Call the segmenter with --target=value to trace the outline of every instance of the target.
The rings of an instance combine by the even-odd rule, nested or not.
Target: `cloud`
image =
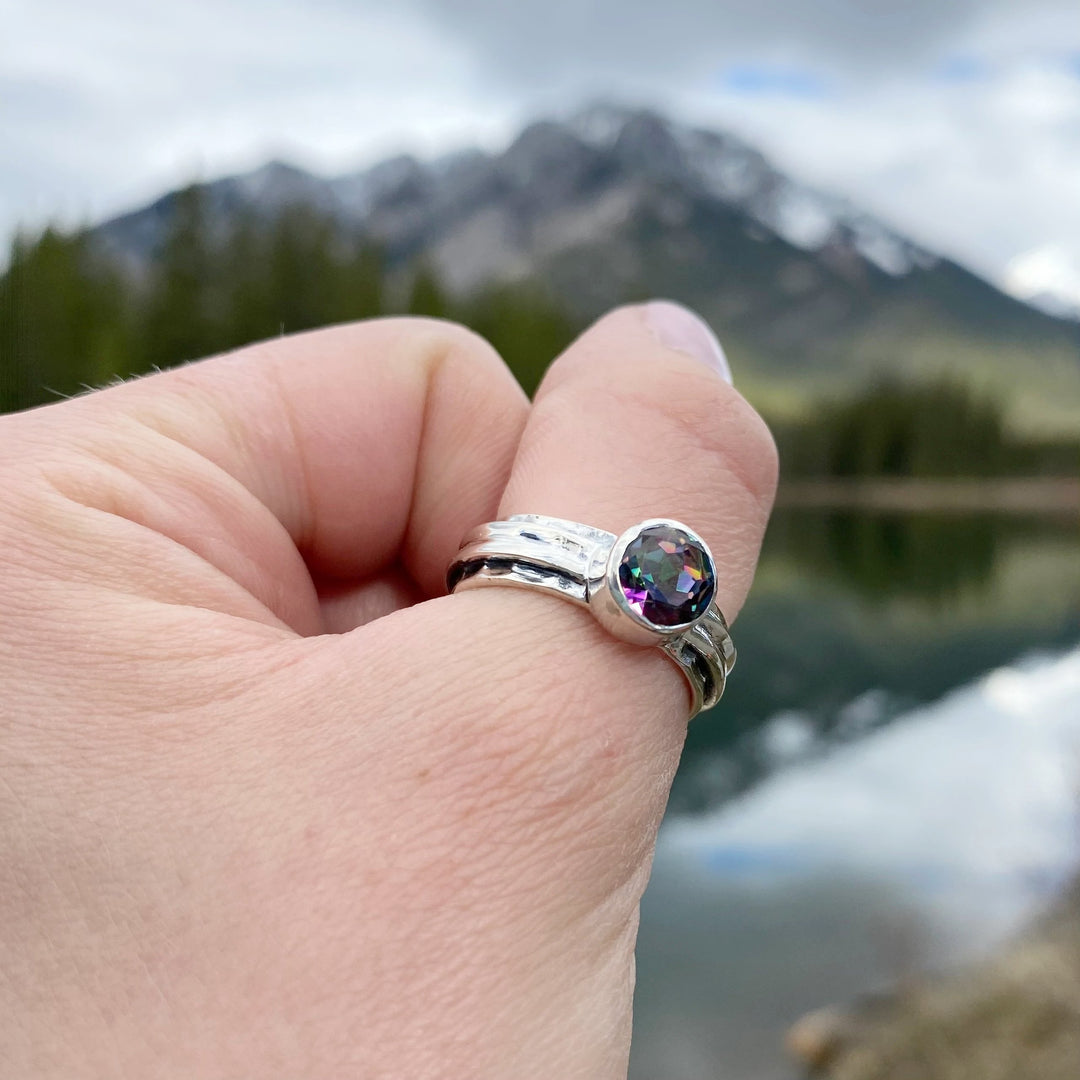
[[[1014,296],[1033,302],[1044,302],[1044,298],[1051,298],[1051,309],[1058,307],[1063,310],[1080,313],[1080,259],[1060,244],[1048,243],[1021,254],[1010,261],[1006,269],[1004,284]]]
[[[518,0],[512,6],[497,0],[416,0],[450,36],[462,42],[491,71],[514,85],[547,86],[568,79],[634,75],[647,81],[706,76],[725,60],[754,54],[768,59],[797,56],[845,71],[878,72],[885,66],[905,69],[971,24],[986,6],[983,0],[820,0],[726,0],[668,0],[664,5],[637,0]]]
[[[417,10],[425,11],[448,36],[469,51],[483,71],[512,87],[549,90],[607,79],[669,85],[703,79],[731,60],[791,60],[865,81],[877,81],[918,70],[990,27],[1018,15],[1036,30],[1033,36],[1045,42],[1044,26],[1056,27],[1075,18],[1072,0],[1027,0],[1022,7],[1011,0],[767,0],[668,0],[663,5],[645,0],[520,0],[508,5],[499,0],[411,0]]]

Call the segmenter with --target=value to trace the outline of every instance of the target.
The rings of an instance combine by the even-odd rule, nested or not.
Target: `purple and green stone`
[[[715,585],[711,560],[703,548],[683,531],[665,524],[645,527],[626,548],[618,568],[619,585],[631,609],[646,622],[662,628],[690,624],[704,614],[713,597]]]

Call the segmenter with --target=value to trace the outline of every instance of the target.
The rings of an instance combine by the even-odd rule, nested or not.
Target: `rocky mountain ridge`
[[[405,155],[339,178],[321,178],[282,162],[203,185],[210,220],[222,227],[241,212],[268,220],[294,206],[310,207],[338,223],[343,236],[363,236],[380,244],[390,269],[405,273],[422,260],[456,296],[498,283],[522,283],[543,290],[577,320],[585,321],[612,304],[652,295],[672,296],[700,309],[719,329],[746,384],[775,401],[879,377],[947,377],[975,383],[1008,400],[1012,417],[1021,426],[1061,426],[1080,417],[1080,325],[1030,308],[948,259],[942,259],[850,203],[796,182],[773,167],[759,151],[730,135],[688,127],[651,112],[607,105],[590,108],[566,120],[532,123],[501,153],[468,150],[426,163]],[[176,195],[167,195],[150,206],[106,223],[98,229],[99,242],[137,273],[147,270],[167,236]]]

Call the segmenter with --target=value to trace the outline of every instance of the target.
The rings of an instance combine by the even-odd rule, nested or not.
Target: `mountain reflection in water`
[[[672,813],[698,812],[720,803],[802,754],[861,736],[913,708],[1035,650],[1060,651],[1080,641],[1080,534],[1075,521],[1031,520],[989,515],[880,514],[852,512],[793,511],[777,513],[770,527],[753,592],[734,630],[740,658],[719,708],[692,723],[671,806]]]

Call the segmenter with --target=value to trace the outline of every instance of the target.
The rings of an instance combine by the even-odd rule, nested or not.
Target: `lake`
[[[734,630],[740,657],[721,705],[693,722],[642,909],[631,1080],[788,1080],[800,1074],[784,1055],[783,1034],[804,1012],[888,987],[916,970],[940,968],[987,953],[1043,910],[1080,867],[1080,533],[1076,517],[793,510],[778,511],[766,540],[754,591]]]

